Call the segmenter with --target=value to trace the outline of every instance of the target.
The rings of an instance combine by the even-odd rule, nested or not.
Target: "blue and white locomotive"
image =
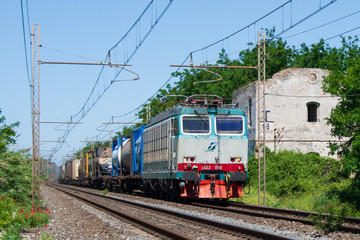
[[[248,141],[245,115],[241,110],[232,105],[226,104],[218,97],[207,95],[193,95],[180,104],[173,107],[161,113],[149,121],[147,125],[136,128],[129,138],[122,137],[113,142],[112,165],[112,176],[107,183],[109,187],[121,189],[126,192],[130,192],[135,189],[140,189],[150,194],[175,198],[182,197],[186,198],[225,199],[242,196],[242,191],[247,179]]]

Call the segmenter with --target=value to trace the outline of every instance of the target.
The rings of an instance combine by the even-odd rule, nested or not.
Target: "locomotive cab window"
[[[219,134],[240,134],[240,135],[244,133],[244,118],[241,116],[234,116],[226,115],[224,116],[217,116],[216,119],[216,133]]]
[[[191,115],[186,116],[182,116],[182,129],[183,133],[188,134],[209,134],[210,132],[210,120],[209,116],[205,115]]]

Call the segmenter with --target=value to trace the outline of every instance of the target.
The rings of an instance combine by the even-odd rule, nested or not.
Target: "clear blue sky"
[[[176,69],[169,67],[170,64],[181,64],[190,52],[204,47],[225,37],[250,24],[287,1],[283,0],[256,0],[250,1],[228,0],[175,0],[153,31],[131,60],[129,69],[139,74],[141,79],[135,82],[124,82],[114,83],[92,109],[70,133],[65,144],[52,160],[59,165],[71,151],[77,150],[85,144],[81,141],[90,140],[99,134],[97,130],[104,122],[108,122],[112,116],[122,115],[138,107],[157,91]],[[150,0],[123,1],[115,0],[96,1],[72,0],[54,1],[34,0],[28,2],[30,28],[32,24],[40,24],[40,41],[42,45],[40,56],[40,61],[94,62],[90,59],[103,61],[109,49],[115,45],[135,21]],[[0,4],[1,35],[0,40],[0,107],[8,125],[19,120],[21,125],[17,129],[17,144],[12,147],[16,150],[28,148],[32,146],[31,109],[31,99],[26,67],[21,9],[21,1],[2,0]],[[41,65],[41,76],[40,102],[41,121],[67,121],[82,108],[100,72],[100,67],[86,66]],[[292,9],[288,6],[239,34],[208,49],[194,54],[194,63],[199,64],[205,61],[213,63],[222,47],[235,58],[237,52],[245,48],[248,41],[255,42],[257,30],[274,26],[279,30],[287,28],[323,5],[327,4],[331,0],[293,0]],[[304,43],[309,44],[318,42],[320,38],[326,39],[360,26],[359,13],[324,27],[292,37],[287,37],[337,19],[360,10],[360,0],[339,0],[330,6],[282,35],[291,47]],[[41,141],[55,141],[65,133],[56,129],[54,124],[41,124]],[[31,51],[29,44],[30,38],[26,10],[26,0],[23,0],[25,19],[25,35],[28,57]],[[41,143],[41,156],[47,156],[56,143]],[[110,68],[103,77],[103,81],[111,81],[114,74]],[[341,41],[339,37],[326,41],[332,46],[338,46]],[[119,75],[120,79],[133,78],[129,74]],[[157,0],[159,8],[168,0]],[[144,21],[140,26],[142,31],[149,25]],[[359,35],[359,29],[345,35]],[[133,120],[131,115],[120,120],[125,121]],[[118,128],[118,125],[107,128],[108,130]],[[73,54],[64,54],[54,49]],[[106,136],[102,133],[101,138],[107,140]],[[127,44],[134,44],[130,38]],[[122,59],[111,59],[115,62]],[[177,79],[171,79],[172,84]],[[65,126],[56,128],[62,130]],[[81,58],[74,55],[86,57]]]

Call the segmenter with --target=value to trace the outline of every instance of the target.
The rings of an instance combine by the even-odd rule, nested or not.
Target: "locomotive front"
[[[170,197],[180,196],[184,198],[206,198],[225,199],[242,196],[242,189],[247,179],[248,143],[246,124],[246,119],[243,112],[234,106],[225,104],[221,99],[209,99],[207,95],[201,99],[197,96],[188,98],[185,102],[171,108],[151,119],[144,131],[143,138],[144,145],[143,154],[143,178],[145,189],[152,194],[158,194]]]
[[[226,199],[232,197],[242,197],[242,188],[245,184],[247,177],[248,143],[246,128],[246,120],[244,114],[240,109],[230,108],[230,106],[211,105],[209,106],[203,106],[184,108],[179,118],[179,133],[177,141],[177,177],[182,180],[180,183],[180,193],[182,197],[193,198],[217,198]]]

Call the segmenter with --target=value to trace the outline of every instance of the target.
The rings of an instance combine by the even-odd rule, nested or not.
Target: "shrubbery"
[[[23,239],[18,235],[22,228],[42,227],[48,223],[50,211],[47,209],[36,208],[30,204],[32,195],[31,188],[32,176],[31,161],[28,156],[21,152],[13,152],[8,150],[8,145],[15,143],[15,137],[16,133],[13,128],[19,125],[19,122],[8,125],[5,124],[5,117],[1,115],[1,108],[0,110],[0,231],[2,235],[1,239]]]
[[[0,196],[0,231],[4,230],[3,235],[1,239],[23,239],[18,235],[22,228],[42,227],[46,225],[49,221],[49,216],[50,212],[49,209],[35,208],[35,206],[28,206],[25,202],[19,203],[15,199],[6,197],[4,196]]]
[[[298,209],[316,212],[320,214],[311,216],[315,225],[326,233],[336,230],[343,223],[345,216],[360,217],[360,213],[357,205],[359,201],[354,194],[355,182],[351,179],[341,174],[342,163],[331,158],[321,157],[314,153],[304,154],[299,152],[286,150],[276,153],[272,152],[267,149],[266,166],[266,205],[274,207]],[[258,194],[257,190],[258,184],[258,160],[254,156],[249,159],[248,167],[252,190],[250,194],[245,196],[240,200],[247,203],[258,204]],[[261,203],[263,198],[261,197]]]
[[[7,197],[15,199],[20,202],[28,200],[32,196],[31,191],[31,180],[32,176],[31,169],[31,160],[26,156],[20,153],[16,152],[6,152],[0,155],[0,193],[6,194]]]
[[[267,183],[266,188],[268,192],[276,197],[281,197],[291,195],[300,195],[306,192],[309,193],[315,193],[331,183],[339,182],[337,175],[340,168],[340,163],[333,159],[321,157],[314,153],[304,154],[293,151],[281,151],[277,153],[274,153],[268,150],[266,160],[266,177]],[[249,176],[253,182],[257,185],[258,173],[258,161],[255,157],[249,158]]]
[[[21,239],[19,233],[22,228],[42,227],[48,223],[50,211],[47,209],[36,208],[31,205],[31,160],[29,163],[27,156],[16,152],[6,152],[0,155],[0,232],[4,230],[2,239]]]

